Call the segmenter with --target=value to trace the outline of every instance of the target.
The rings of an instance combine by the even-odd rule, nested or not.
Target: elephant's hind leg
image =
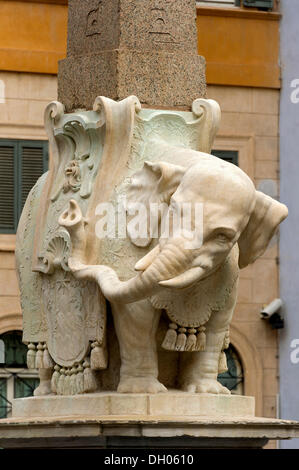
[[[153,308],[148,301],[144,300],[131,304],[112,304],[112,310],[117,337],[119,342],[121,359],[120,380],[117,391],[123,393],[155,393],[164,392],[168,390],[158,380],[158,365],[156,343],[156,332],[158,327],[160,315],[160,311]]]

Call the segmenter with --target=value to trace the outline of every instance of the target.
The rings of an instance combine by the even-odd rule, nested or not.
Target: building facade
[[[280,416],[285,419],[299,419],[299,400],[298,396],[299,384],[299,325],[298,304],[299,300],[298,281],[298,255],[297,244],[299,227],[298,208],[298,186],[297,182],[299,173],[298,148],[299,144],[299,50],[298,44],[299,26],[299,12],[297,4],[291,0],[282,1],[281,42],[282,86],[281,95],[280,118],[280,176],[281,198],[289,207],[288,223],[281,227],[280,238],[280,251],[281,255],[280,272],[280,295],[284,303],[285,328],[281,332],[279,341],[280,345]],[[281,442],[281,448],[299,448],[299,439],[294,439],[289,442]]]

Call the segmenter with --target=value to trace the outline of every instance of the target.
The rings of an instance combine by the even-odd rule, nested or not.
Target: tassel
[[[63,395],[64,388],[65,374],[65,369],[63,366],[60,371],[60,375],[57,386],[57,394],[59,395]]]
[[[43,367],[46,369],[52,369],[54,365],[54,361],[52,359],[50,355],[47,347],[45,343],[44,347],[43,356]]]
[[[36,348],[34,344],[32,343],[31,342],[28,346],[27,359],[27,365],[28,369],[35,369],[36,355]]]
[[[219,359],[218,369],[218,373],[220,374],[226,372],[228,370],[227,363],[226,355],[224,351],[221,351]]]
[[[76,395],[77,393],[77,388],[76,379],[77,371],[76,367],[72,367],[72,369],[70,371],[70,394],[72,395]]]
[[[84,391],[84,379],[83,370],[84,370],[81,364],[80,363],[77,369],[76,380],[77,393],[80,394],[82,394]]]
[[[203,327],[198,328],[198,333],[197,337],[196,348],[195,346],[196,351],[204,351],[206,346],[206,342],[205,327],[201,326]]]
[[[169,328],[166,334],[162,344],[162,348],[167,350],[174,351],[177,339],[177,333],[175,330],[177,329],[177,325],[174,323],[170,323],[169,326]]]
[[[188,330],[188,334],[185,350],[186,351],[190,352],[195,350],[197,338],[195,334],[197,329],[191,328],[189,329]]]
[[[229,332],[229,328],[226,332],[224,339],[223,346],[222,350],[223,349],[224,350],[229,348],[230,343]]]
[[[178,332],[180,333],[178,334],[175,346],[175,350],[178,351],[184,351],[185,349],[186,344],[187,340],[186,334],[185,334],[187,330],[185,329],[187,328],[179,328]]]
[[[70,369],[66,369],[65,376],[64,384],[63,389],[63,395],[70,395]]]
[[[96,391],[97,387],[96,378],[95,380],[94,372],[92,371],[90,367],[90,363],[88,359],[86,359],[83,364],[84,370],[84,374],[83,372],[84,378],[84,392],[87,392],[85,393]]]
[[[43,347],[42,343],[38,343],[37,349],[36,358],[35,368],[38,369],[42,369],[44,367],[43,362]]]
[[[60,375],[59,370],[60,372],[60,367],[57,365],[55,365],[54,369],[54,373],[52,374],[51,383],[51,389],[53,393],[57,394],[57,388],[58,382]]]
[[[91,344],[92,349],[91,352],[90,359],[90,363],[91,369],[95,370],[99,370],[106,369],[107,367],[107,350],[96,341]]]

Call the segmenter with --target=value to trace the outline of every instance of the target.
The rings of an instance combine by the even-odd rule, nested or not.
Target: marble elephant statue
[[[134,174],[127,192],[127,203],[136,202],[145,206],[143,224],[151,219],[151,212],[157,203],[166,204],[168,223],[172,228],[166,237],[162,229],[162,217],[156,219],[159,236],[153,237],[153,227],[139,238],[128,229],[128,236],[135,245],[149,248],[147,253],[135,264],[136,276],[121,281],[112,266],[87,264],[84,257],[85,243],[84,219],[76,201],[72,200],[59,219],[59,224],[68,230],[72,241],[72,251],[68,263],[76,279],[91,279],[96,281],[105,297],[111,303],[121,356],[121,372],[118,392],[161,392],[167,390],[158,380],[158,373],[156,337],[161,311],[166,311],[170,321],[162,346],[165,350],[180,351],[182,355],[182,369],[179,374],[179,382],[182,389],[191,392],[229,394],[229,390],[221,385],[217,380],[218,373],[226,370],[224,350],[229,346],[229,328],[236,302],[239,270],[254,262],[266,249],[279,224],[286,218],[288,212],[286,206],[256,190],[250,178],[238,167],[209,154],[182,148],[168,148],[161,161],[145,162],[143,168]],[[187,203],[192,207],[189,231],[177,230],[173,221],[178,215],[182,216],[182,205]],[[202,207],[201,225],[195,224],[195,203]]]

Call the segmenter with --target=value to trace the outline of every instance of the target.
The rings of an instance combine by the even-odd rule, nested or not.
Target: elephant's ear
[[[129,237],[134,244],[141,247],[145,247],[149,245],[154,235],[158,237],[157,232],[160,221],[160,217],[161,213],[157,211],[157,204],[168,204],[171,196],[176,190],[187,168],[165,162],[160,162],[154,163],[146,161],[142,169],[133,175],[131,183],[127,193],[127,207],[129,210],[135,206],[138,210],[138,225],[144,227],[144,232],[141,237],[136,237],[136,233],[134,225],[131,220],[127,225],[127,229]]]
[[[288,215],[288,210],[285,205],[258,191],[256,193],[256,203],[247,225],[243,231],[238,241],[240,253],[239,256],[239,267],[243,268],[252,263],[260,256],[264,253],[272,237],[280,224]]]

